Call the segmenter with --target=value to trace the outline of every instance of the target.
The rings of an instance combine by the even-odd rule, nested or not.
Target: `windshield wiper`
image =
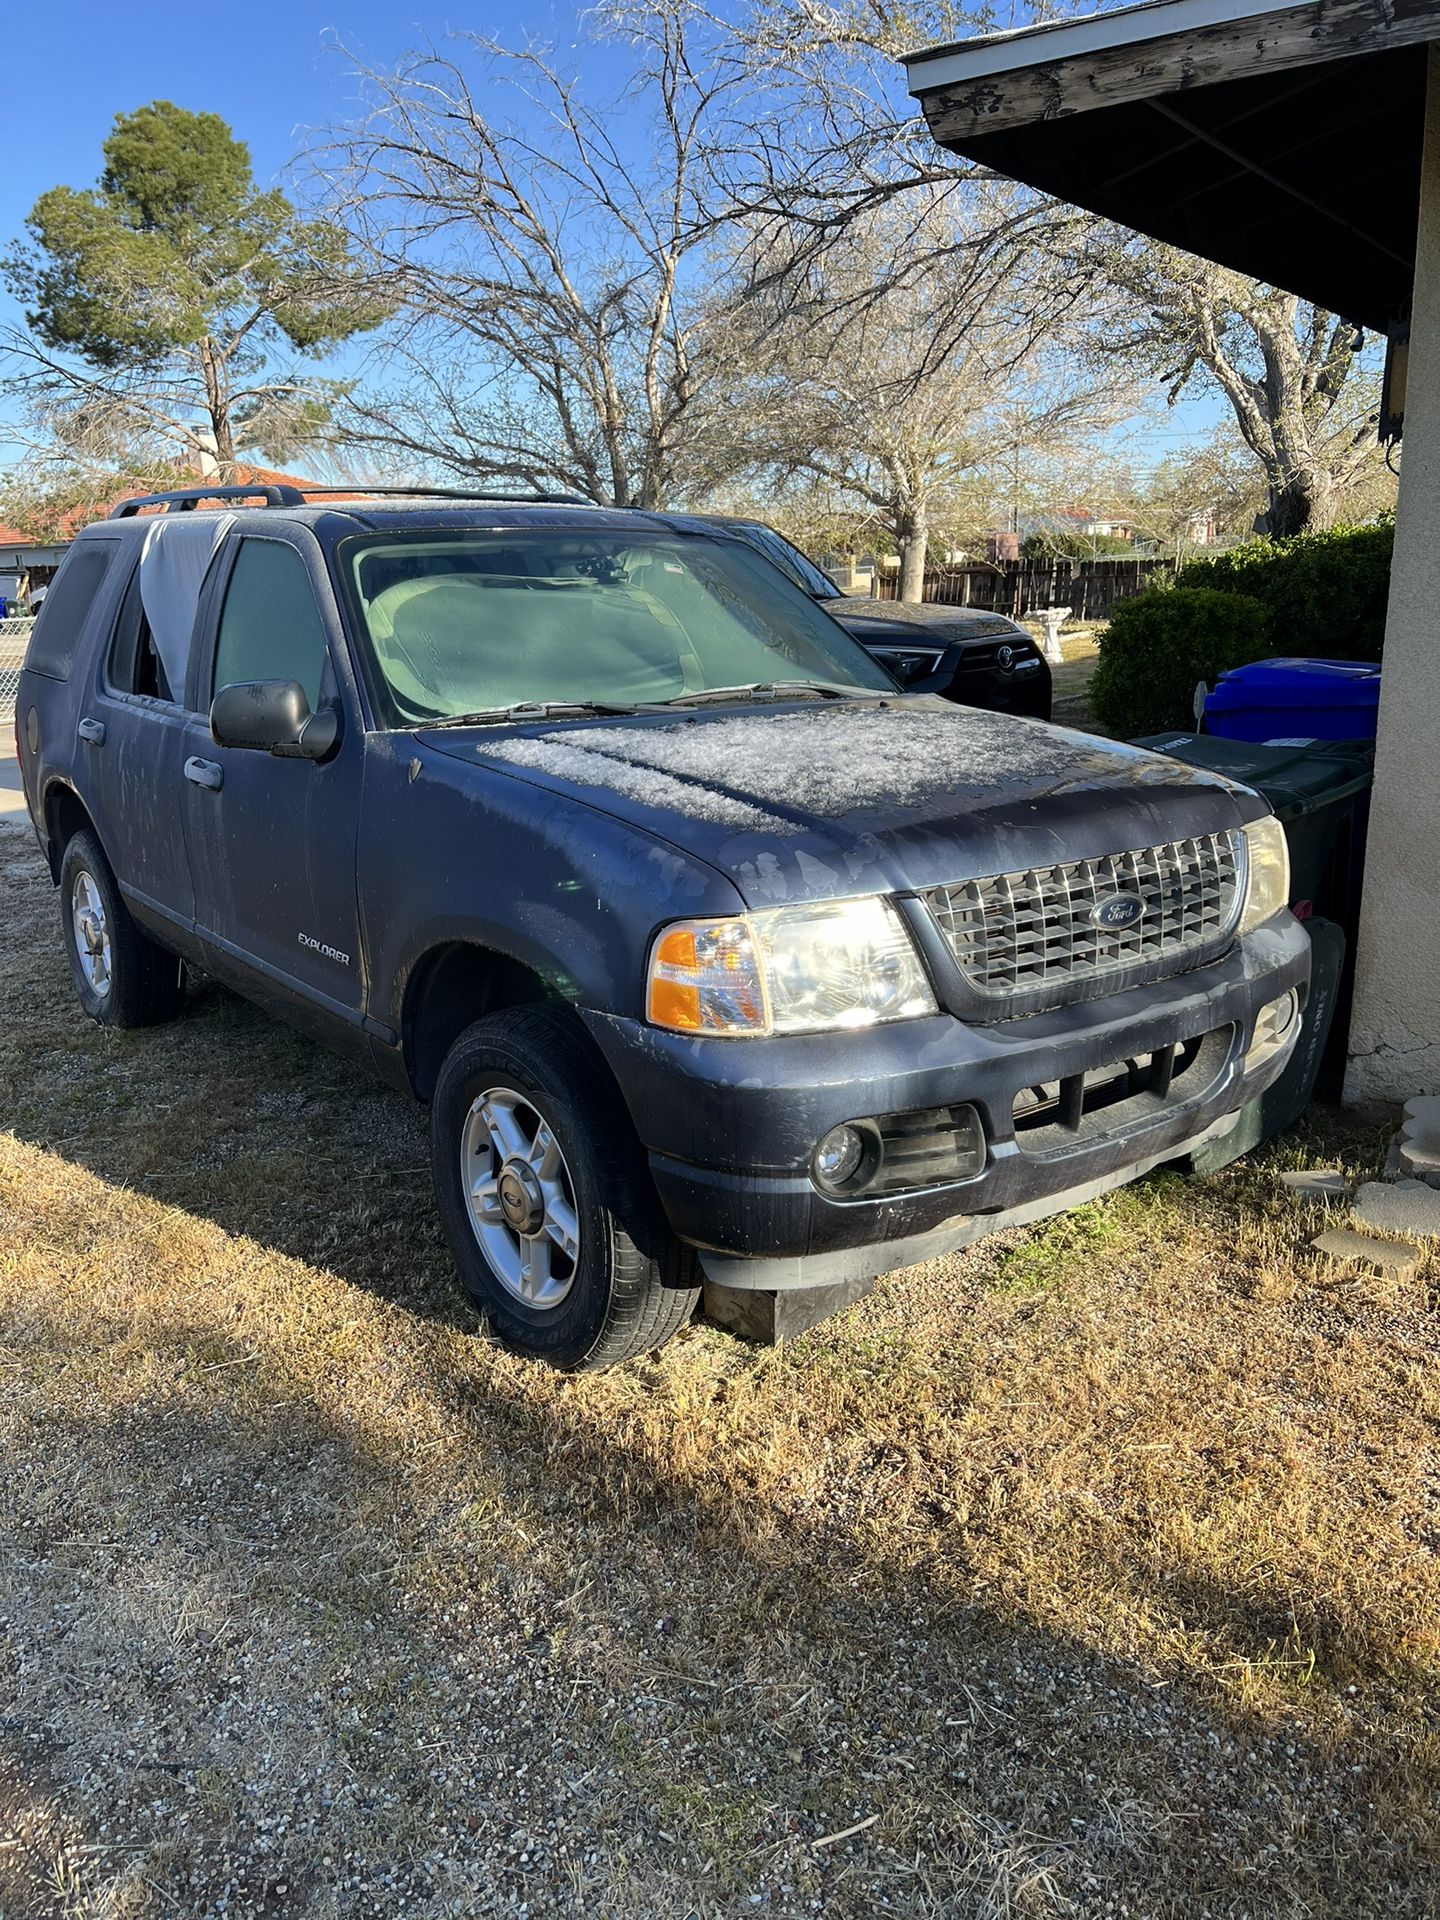
[[[692,705],[757,698],[817,697],[828,699],[884,700],[890,691],[799,680],[740,684],[728,687],[693,690],[656,702],[608,702],[593,700],[535,702],[527,701],[414,723],[417,731],[493,724],[518,723],[568,717],[653,715]]]
[[[522,722],[568,716],[621,716],[660,710],[640,703],[591,701],[520,702],[416,723],[417,730],[425,730],[510,722]]]
[[[660,703],[667,708],[760,696],[779,698],[810,695],[832,699],[882,700],[889,697],[891,690],[839,685],[816,681],[797,680],[742,684],[728,687],[706,689],[679,694]]]

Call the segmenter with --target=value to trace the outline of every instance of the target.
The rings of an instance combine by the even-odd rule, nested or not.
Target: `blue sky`
[[[257,179],[263,184],[284,184],[284,172],[309,130],[355,113],[358,92],[341,45],[380,65],[427,41],[441,41],[454,27],[539,37],[561,50],[577,42],[576,17],[570,7],[527,4],[506,9],[482,5],[459,15],[381,0],[248,0],[244,8],[98,4],[96,0],[71,0],[57,20],[46,59],[28,68],[26,80],[7,89],[0,144],[0,250],[21,234],[25,218],[39,195],[53,185],[93,186],[101,168],[101,148],[116,115],[163,97],[191,110],[217,112],[249,146]],[[587,46],[585,57],[608,92],[621,84],[603,70],[615,57]],[[20,318],[14,301],[0,289],[0,325]],[[18,451],[3,438],[4,415],[0,413],[0,465]]]
[[[47,53],[7,90],[0,144],[0,247],[20,234],[25,216],[40,193],[57,183],[87,188],[99,175],[101,147],[116,114],[164,97],[193,110],[218,112],[250,146],[257,179],[277,183],[310,129],[350,115],[358,106],[356,86],[338,42],[379,65],[428,40],[440,41],[457,25],[512,39],[531,35],[582,58],[574,8],[519,0],[508,9],[489,5],[456,14],[429,11],[417,0],[321,0],[249,0],[243,9],[69,0],[47,29]],[[1154,460],[1207,429],[1219,415],[1211,402],[1181,408],[1161,425],[1146,427],[1136,449]],[[617,55],[585,43],[582,57],[601,98],[617,92],[623,74]],[[0,291],[0,324],[19,318],[13,302]],[[0,464],[15,452],[0,436]]]
[[[278,179],[309,128],[346,115],[356,106],[355,85],[337,41],[378,64],[459,27],[516,36],[531,34],[562,48],[576,42],[575,14],[567,7],[526,4],[451,14],[391,0],[290,0],[248,0],[244,8],[98,4],[96,0],[70,0],[51,28],[47,56],[28,67],[25,80],[6,88],[0,173],[0,235],[13,236],[39,193],[53,184],[90,185],[99,173],[100,148],[116,114],[164,97],[192,110],[218,112],[250,146],[257,176],[264,184]],[[587,47],[586,61],[614,60]]]

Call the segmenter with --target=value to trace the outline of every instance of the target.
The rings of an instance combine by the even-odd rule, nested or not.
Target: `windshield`
[[[838,587],[805,554],[774,529],[758,523],[746,522],[723,523],[732,535],[748,543],[771,560],[812,598],[833,599],[840,597]]]
[[[344,569],[392,725],[409,725],[532,704],[638,706],[753,685],[815,684],[859,693],[894,691],[895,683],[841,628],[754,550],[738,542],[643,531],[581,533],[553,528],[458,534],[434,532],[366,537],[345,544]]]

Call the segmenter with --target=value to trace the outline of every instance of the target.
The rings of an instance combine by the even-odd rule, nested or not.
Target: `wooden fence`
[[[923,595],[925,602],[969,607],[1018,617],[1050,607],[1069,607],[1075,620],[1106,620],[1115,602],[1141,591],[1164,562],[1153,559],[1112,558],[1079,560],[1064,557],[966,565],[925,571]],[[897,599],[898,573],[877,571],[873,592],[880,599]]]

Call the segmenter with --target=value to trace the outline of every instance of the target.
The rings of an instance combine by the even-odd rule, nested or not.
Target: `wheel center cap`
[[[522,1162],[506,1162],[498,1177],[497,1191],[502,1211],[508,1224],[518,1233],[531,1234],[538,1229],[544,1217],[544,1198],[533,1170]]]

